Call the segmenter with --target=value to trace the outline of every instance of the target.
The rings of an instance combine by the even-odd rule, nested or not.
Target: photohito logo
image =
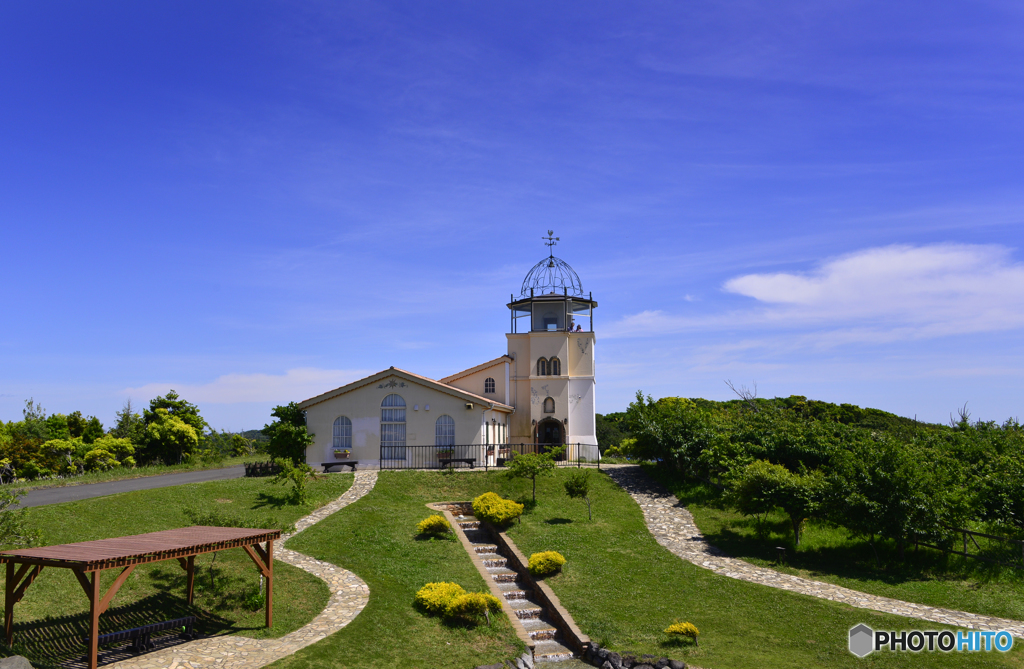
[[[930,630],[892,631],[876,631],[862,623],[857,625],[849,630],[849,649],[852,654],[862,658],[875,651],[881,650],[918,652],[922,651],[961,652],[994,651],[1007,652],[1013,647],[1013,636],[1007,631],[977,631],[959,632]]]

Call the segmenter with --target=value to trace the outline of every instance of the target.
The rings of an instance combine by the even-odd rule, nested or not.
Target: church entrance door
[[[537,443],[539,446],[539,452],[543,453],[548,451],[550,447],[561,446],[564,442],[564,434],[562,424],[559,420],[549,418],[541,421],[537,426]]]

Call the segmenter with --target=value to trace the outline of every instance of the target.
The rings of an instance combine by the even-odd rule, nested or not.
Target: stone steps
[[[459,519],[457,522],[470,542],[472,549],[481,559],[488,573],[498,586],[510,607],[531,639],[536,642],[534,657],[535,662],[547,662],[554,663],[572,660],[575,656],[571,650],[559,642],[560,634],[558,630],[545,616],[544,608],[532,599],[532,593],[520,585],[518,573],[508,567],[508,558],[500,552],[486,531],[480,529],[479,522]]]

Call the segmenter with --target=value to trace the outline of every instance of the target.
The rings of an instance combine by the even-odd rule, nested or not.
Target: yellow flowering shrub
[[[472,592],[457,596],[449,601],[445,611],[445,615],[452,618],[458,618],[469,621],[478,620],[484,616],[485,611],[496,612],[501,611],[501,603],[497,598],[490,594],[479,592]]]
[[[427,612],[433,614],[444,614],[452,600],[465,594],[465,590],[456,583],[441,582],[427,584],[416,593],[414,603]]]
[[[699,631],[691,622],[682,622],[676,621],[663,631],[671,637],[687,637],[692,638],[696,643]]]
[[[546,576],[558,572],[567,561],[560,553],[553,551],[547,551],[545,552],[535,553],[530,556],[528,563],[528,568],[531,573],[537,576]]]
[[[474,499],[472,504],[474,515],[479,519],[500,526],[505,525],[521,515],[525,506],[511,500],[507,500],[492,492],[487,492]]]
[[[419,522],[416,528],[420,534],[435,536],[442,536],[447,534],[451,529],[449,522],[441,515],[435,514]]]

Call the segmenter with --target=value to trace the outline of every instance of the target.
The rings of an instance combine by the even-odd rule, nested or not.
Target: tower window
[[[542,357],[538,359],[537,364],[537,376],[546,376],[550,374],[549,369],[548,360]]]
[[[492,377],[485,378],[484,386],[484,390],[485,394],[494,394],[496,391],[496,386],[495,381]]]
[[[543,408],[543,413],[555,413],[555,403],[554,398],[548,397],[544,399]]]
[[[557,357],[553,357],[549,362],[550,375],[560,376],[560,362]]]

